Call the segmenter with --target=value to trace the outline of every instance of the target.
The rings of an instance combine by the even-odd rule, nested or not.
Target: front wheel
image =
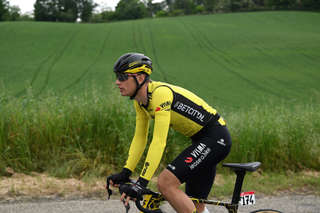
[[[268,209],[262,209],[258,210],[251,212],[249,213],[283,213],[281,212],[276,210]]]

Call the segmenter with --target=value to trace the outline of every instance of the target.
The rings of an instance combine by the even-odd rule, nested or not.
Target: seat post
[[[246,171],[241,169],[240,170],[238,169],[234,169],[235,172],[237,176],[235,185],[233,194],[232,201],[231,203],[233,204],[237,204],[237,206],[240,200],[240,196],[243,183],[244,177],[246,173]]]

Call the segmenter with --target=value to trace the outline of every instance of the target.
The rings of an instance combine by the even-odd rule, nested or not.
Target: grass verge
[[[0,177],[0,200],[9,202],[13,200],[36,198],[54,198],[65,199],[78,197],[79,198],[96,198],[107,199],[107,190],[104,189],[105,185],[105,179],[88,177],[84,178],[80,180],[76,178],[58,178],[50,176],[46,173],[38,173],[34,172],[29,175],[21,173],[16,173],[11,170],[11,177],[4,176]],[[269,173],[258,170],[257,172],[249,173],[246,175],[242,191],[255,191],[256,197],[288,195],[313,195],[320,196],[320,172],[310,171],[304,171],[297,173],[290,172],[284,173]],[[231,199],[236,176],[233,174],[217,174],[215,182],[208,199],[229,201]],[[157,192],[156,183],[157,179],[155,176],[150,182],[148,187]],[[113,188],[114,195],[110,198],[117,199],[120,197],[117,189]],[[184,191],[184,184],[180,187]]]
[[[49,93],[43,97],[35,98],[31,88],[25,97],[16,98],[3,89],[0,94],[0,174],[4,174],[5,168],[10,167],[19,173],[48,172],[54,176],[64,178],[76,177],[81,178],[85,176],[92,177],[103,177],[112,173],[119,172],[125,163],[135,127],[135,114],[132,102],[120,96],[113,87],[110,91],[101,91],[93,86],[92,93],[85,93],[79,96],[74,96],[67,94],[58,95],[54,93]],[[232,137],[233,145],[230,154],[223,162],[232,162],[237,163],[255,161],[261,161],[263,171],[274,172],[301,171],[310,169],[319,171],[320,157],[320,119],[319,106],[320,100],[317,96],[317,104],[296,103],[292,108],[285,103],[274,103],[270,100],[264,104],[257,104],[253,109],[245,110],[224,112],[218,109],[219,113],[225,118]],[[167,166],[177,155],[191,143],[190,139],[170,129],[168,136],[166,149],[157,173]],[[148,146],[135,172],[138,175],[142,169]],[[148,141],[152,141],[153,121],[150,125]]]

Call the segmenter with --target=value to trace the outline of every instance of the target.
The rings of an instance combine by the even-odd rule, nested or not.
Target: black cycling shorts
[[[181,183],[186,183],[186,195],[198,198],[206,199],[209,194],[213,184],[216,172],[216,165],[228,156],[231,148],[231,138],[228,130],[226,126],[222,126],[218,122],[204,127],[200,132],[195,135],[195,137],[191,137],[193,143],[178,155],[166,168],[173,173],[177,177]]]

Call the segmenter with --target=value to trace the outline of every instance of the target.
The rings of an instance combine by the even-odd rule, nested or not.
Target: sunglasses
[[[138,76],[139,74],[124,73],[119,73],[117,74],[116,75],[116,79],[118,79],[120,81],[124,81],[128,80],[128,76]]]

